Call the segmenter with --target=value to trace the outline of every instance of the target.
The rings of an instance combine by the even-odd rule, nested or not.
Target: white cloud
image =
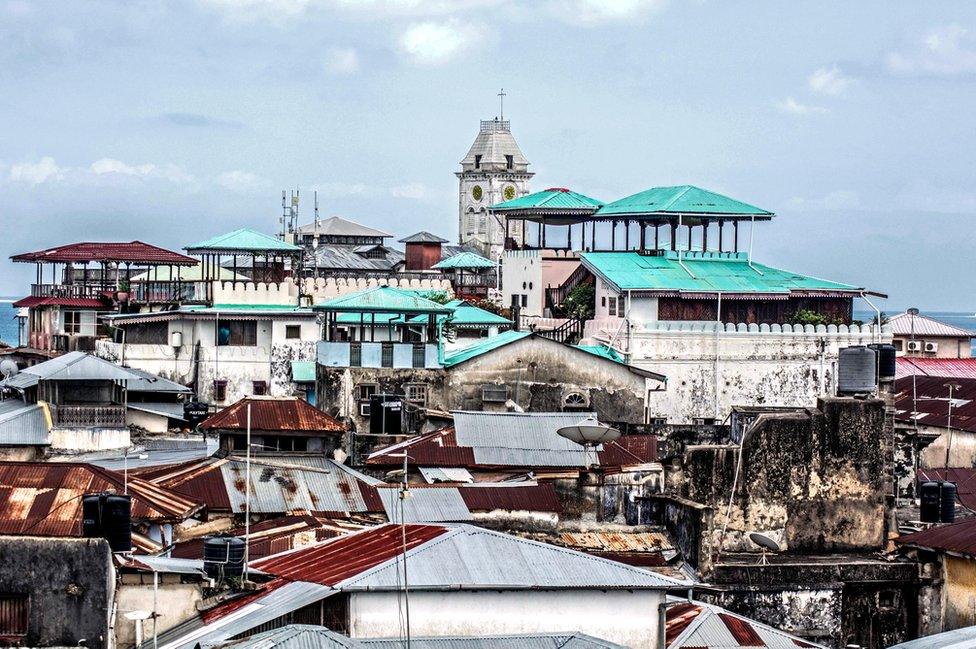
[[[233,170],[221,173],[217,177],[217,183],[227,189],[237,192],[245,192],[263,187],[265,182],[253,173],[241,170]]]
[[[36,186],[49,180],[58,180],[63,176],[64,171],[56,162],[52,157],[44,157],[36,163],[25,162],[12,165],[10,169],[9,176],[11,181],[28,183]]]
[[[414,62],[421,65],[437,65],[444,64],[463,52],[482,42],[486,35],[486,29],[452,18],[441,22],[429,21],[412,25],[403,34],[400,39],[401,50]]]
[[[804,115],[823,114],[828,112],[827,109],[821,106],[803,104],[799,102],[792,97],[787,97],[786,99],[775,102],[775,106],[781,111],[797,115]]]
[[[836,96],[842,94],[853,82],[853,78],[846,76],[836,65],[830,68],[820,68],[811,74],[808,80],[808,85],[811,91],[820,94]]]
[[[360,64],[357,51],[353,48],[331,48],[326,56],[325,63],[325,67],[328,72],[338,75],[349,75],[358,72],[360,68]]]
[[[932,29],[909,51],[890,53],[887,58],[887,67],[892,73],[910,75],[933,76],[954,76],[970,74],[976,74],[976,44],[966,29],[959,25],[954,24]]]
[[[251,21],[268,16],[279,16],[284,17],[302,14],[309,5],[311,0],[201,0],[203,4],[218,10],[231,17]]]
[[[612,22],[627,21],[644,18],[651,13],[660,9],[664,6],[666,0],[551,0],[548,4],[548,12],[560,19],[574,24],[595,25]]]
[[[329,198],[365,195],[373,192],[370,187],[362,183],[348,183],[340,181],[332,181],[319,184],[310,189],[316,191],[324,197]]]
[[[391,193],[393,197],[420,200],[426,198],[429,194],[428,188],[424,185],[420,183],[411,183],[392,188]]]
[[[855,210],[862,207],[860,195],[854,190],[833,190],[822,197],[814,198],[794,197],[788,200],[789,208],[796,211],[819,210]]]
[[[109,174],[147,178],[159,178],[175,182],[191,182],[194,178],[175,165],[167,165],[159,166],[149,163],[137,165],[130,165],[117,159],[103,158],[91,164],[89,168],[90,172],[98,176]]]

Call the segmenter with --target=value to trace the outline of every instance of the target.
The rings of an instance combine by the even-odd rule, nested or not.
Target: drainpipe
[[[689,588],[684,591],[686,600],[670,602],[667,601],[667,590],[663,595],[663,600],[658,606],[657,645],[658,649],[666,649],[666,617],[667,609],[672,606],[684,603],[691,603],[693,600],[693,590]]]
[[[715,355],[713,372],[714,376],[714,416],[717,421],[719,418],[719,375],[720,353],[719,347],[720,341],[720,332],[722,328],[722,319],[721,315],[722,299],[722,294],[720,290],[717,294],[717,309],[715,335]]]
[[[875,311],[877,319],[877,324],[874,328],[874,337],[879,344],[881,341],[881,313],[877,306],[867,298],[866,293],[863,289],[860,293],[860,297]]]
[[[753,270],[762,276],[764,273],[754,266],[752,260],[753,247],[754,235],[754,220],[755,218],[754,215],[750,217],[750,236],[748,253],[747,260],[748,266]]]
[[[675,246],[679,249],[677,250],[678,256],[678,262],[682,269],[684,269],[692,279],[697,279],[695,275],[686,267],[682,260],[682,254],[679,246]],[[678,228],[680,228],[682,224],[682,216],[683,215],[679,214],[678,221]],[[689,244],[690,242],[690,236],[689,238]]]

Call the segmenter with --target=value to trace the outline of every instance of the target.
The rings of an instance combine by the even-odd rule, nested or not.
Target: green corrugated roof
[[[556,211],[565,210],[594,211],[605,204],[601,201],[564,188],[551,188],[490,206],[489,210],[500,211],[535,209]]]
[[[752,262],[751,268],[744,253],[717,253],[687,252],[682,254],[683,269],[676,252],[668,251],[662,256],[643,255],[636,252],[594,252],[582,254],[582,261],[587,268],[621,290],[650,291],[677,291],[681,292],[781,294],[793,291],[833,291],[858,293],[861,289],[853,286],[806,276]]]
[[[292,382],[316,382],[315,361],[291,361]]]
[[[575,345],[578,349],[615,362],[624,363],[623,357],[614,349],[605,345]]]
[[[744,216],[773,217],[773,213],[717,193],[689,185],[667,187],[655,187],[604,205],[595,213],[596,217],[620,215],[647,216],[658,214],[674,216],[679,214],[690,215]]]
[[[484,354],[532,335],[531,332],[506,331],[484,339],[484,340],[464,348],[456,350],[445,355],[442,363],[444,367],[450,367]]]
[[[470,304],[462,300],[453,300],[445,305],[453,310],[451,316],[438,316],[438,322],[445,322],[448,317],[452,317],[452,323],[456,326],[463,327],[486,326],[502,326],[511,325],[512,321],[501,316]],[[417,316],[410,319],[410,323],[421,324],[426,320],[425,316]]]
[[[490,260],[474,253],[465,251],[447,258],[433,265],[432,268],[441,270],[446,269],[487,268],[493,268],[497,265]]]
[[[293,252],[300,251],[299,247],[285,242],[275,237],[252,230],[244,228],[227,233],[184,247],[188,251],[204,251],[208,250],[221,251],[255,251]]]
[[[314,306],[314,310],[345,313],[425,313],[450,314],[451,309],[438,303],[420,296],[416,293],[386,286],[382,286],[339,297]]]

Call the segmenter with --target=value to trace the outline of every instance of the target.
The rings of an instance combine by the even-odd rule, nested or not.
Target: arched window
[[[579,412],[588,410],[589,406],[587,397],[582,392],[574,391],[566,394],[563,399],[563,411],[570,412]]]

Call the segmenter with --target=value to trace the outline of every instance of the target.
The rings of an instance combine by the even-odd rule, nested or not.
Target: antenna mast
[[[500,108],[499,121],[504,121],[504,99],[507,95],[502,87],[497,96],[500,98]]]
[[[292,190],[290,193],[290,201],[288,192],[282,190],[282,215],[280,219],[281,229],[279,237],[283,240],[286,240],[288,234],[292,234],[296,232],[298,227],[298,223],[300,190]]]

